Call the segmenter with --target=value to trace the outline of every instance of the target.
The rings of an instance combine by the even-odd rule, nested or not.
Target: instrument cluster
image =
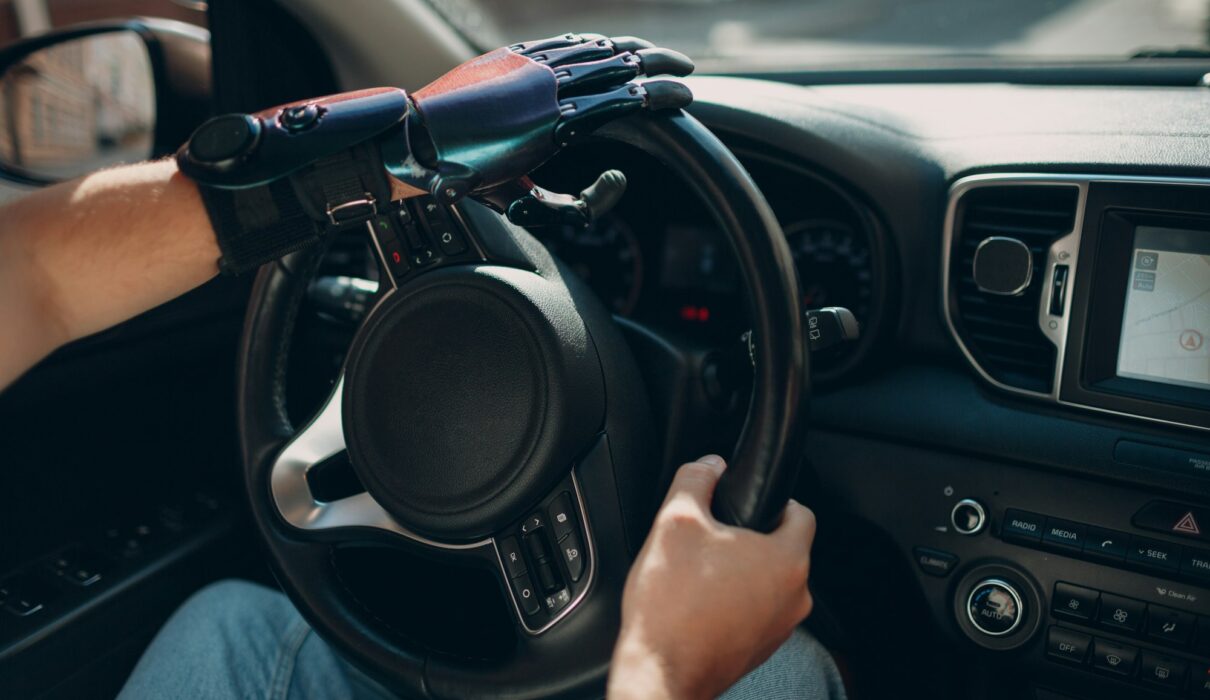
[[[709,344],[725,345],[747,330],[745,290],[731,250],[700,200],[656,161],[642,153],[612,144],[585,146],[547,165],[536,177],[538,183],[557,191],[574,191],[589,184],[603,169],[616,168],[627,174],[628,189],[620,205],[586,229],[564,228],[534,232],[551,251],[585,279],[611,311],[664,332]],[[842,306],[852,310],[862,326],[862,340],[812,355],[814,379],[827,381],[856,368],[867,355],[873,339],[888,317],[887,290],[892,286],[890,256],[878,218],[848,190],[821,175],[760,153],[735,150],[769,201],[781,223],[798,270],[803,308]]]

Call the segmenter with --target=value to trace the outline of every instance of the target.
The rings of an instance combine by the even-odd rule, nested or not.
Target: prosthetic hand
[[[410,96],[395,87],[364,90],[294,103],[251,114],[224,115],[205,122],[176,155],[181,171],[199,184],[222,250],[221,271],[236,274],[308,245],[333,230],[361,224],[392,204],[392,178],[430,193],[447,205],[471,195],[521,225],[586,224],[612,206],[624,191],[625,177],[609,170],[579,196],[552,193],[535,186],[527,175],[563,148],[585,138],[602,124],[640,110],[671,110],[687,106],[693,97],[682,83],[664,80],[635,81],[643,75],[688,75],[694,66],[686,56],[631,37],[568,34],[498,49],[463,64]]]

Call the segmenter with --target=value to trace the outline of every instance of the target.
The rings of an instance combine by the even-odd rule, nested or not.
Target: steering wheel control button
[[[1131,521],[1138,528],[1210,542],[1210,510],[1173,502],[1156,500],[1149,503],[1136,513]]]
[[[1093,646],[1093,665],[1097,670],[1118,676],[1133,677],[1138,658],[1138,649],[1134,647],[1099,638],[1095,638]]]
[[[987,521],[986,511],[980,502],[972,499],[964,499],[957,502],[951,511],[951,524],[958,533],[965,535],[976,535],[984,529]]]
[[[979,632],[992,637],[1000,637],[1010,634],[1021,624],[1025,613],[1021,595],[1014,586],[1001,579],[986,579],[975,586],[969,594],[966,605],[969,620]]]
[[[561,541],[576,530],[576,517],[570,493],[564,491],[555,500],[550,509],[550,518],[556,541]]]
[[[537,593],[530,578],[527,574],[523,574],[511,580],[514,595],[523,612],[527,615],[535,615],[541,611],[541,604]]]
[[[1140,678],[1147,684],[1156,686],[1164,690],[1178,692],[1184,689],[1188,670],[1188,663],[1185,661],[1144,650],[1141,657]]]
[[[1148,637],[1165,644],[1182,647],[1187,646],[1192,638],[1196,618],[1191,614],[1156,605],[1148,605],[1148,611],[1146,631]]]
[[[1040,542],[1043,531],[1045,527],[1046,517],[1042,515],[1021,510],[1009,509],[1005,513],[1001,531],[1001,537],[1006,540],[1027,544],[1035,544]]]
[[[1042,543],[1047,547],[1077,553],[1083,551],[1086,535],[1086,527],[1082,524],[1066,520],[1048,517],[1042,539]]]
[[[583,575],[585,567],[584,560],[584,547],[577,533],[573,532],[560,542],[560,551],[569,576],[572,582],[578,582]]]
[[[569,590],[565,588],[545,597],[545,606],[548,612],[552,614],[556,613],[561,610],[570,602],[571,598]]]
[[[1097,604],[1101,594],[1097,591],[1061,582],[1055,584],[1052,605],[1052,612],[1057,616],[1079,621],[1088,621],[1093,619],[1096,612]]]
[[[254,149],[261,130],[261,123],[255,116],[244,114],[233,114],[214,118],[206,122],[194,133],[189,143],[189,157],[196,162],[208,165],[219,166],[230,164],[250,154]]]
[[[520,527],[520,531],[522,535],[530,535],[535,533],[545,525],[545,521],[540,513],[535,512],[529,515],[523,522]]]
[[[1119,564],[1125,560],[1128,551],[1129,535],[1120,532],[1089,526],[1087,530],[1083,553],[1087,558],[1121,565]]]
[[[322,114],[319,106],[313,103],[304,105],[298,105],[286,108],[279,115],[279,122],[289,133],[298,133],[309,129],[317,124]]]
[[[1162,574],[1174,573],[1178,571],[1182,552],[1180,547],[1165,542],[1137,537],[1131,539],[1131,544],[1127,557],[1128,563],[1150,571]]]
[[[1141,628],[1145,606],[1143,602],[1107,593],[1101,595],[1100,611],[1097,619],[1100,625],[1107,628],[1134,634],[1138,633]]]
[[[1048,632],[1047,639],[1047,654],[1051,658],[1070,663],[1081,665],[1085,663],[1093,639],[1090,635],[1077,632],[1052,625]]]
[[[913,553],[917,564],[924,573],[934,576],[941,577],[947,576],[957,567],[959,560],[957,555],[941,550],[924,547],[915,547]]]
[[[382,245],[382,251],[391,274],[397,278],[404,276],[410,269],[406,254],[398,241],[390,241]]]
[[[500,540],[500,553],[509,578],[516,578],[527,572],[526,564],[520,548],[516,539],[512,537],[507,537]]]

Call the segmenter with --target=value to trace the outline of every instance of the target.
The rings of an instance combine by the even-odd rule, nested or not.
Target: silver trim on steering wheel
[[[455,550],[474,549],[492,544],[492,537],[468,544],[451,544],[434,541],[413,532],[396,521],[369,493],[365,492],[328,502],[316,500],[307,483],[307,471],[315,465],[347,448],[343,431],[342,414],[344,379],[342,374],[324,405],[315,418],[296,434],[276,458],[270,470],[270,486],[273,502],[285,522],[301,530],[318,531],[349,527],[366,527],[387,531],[432,547]]]

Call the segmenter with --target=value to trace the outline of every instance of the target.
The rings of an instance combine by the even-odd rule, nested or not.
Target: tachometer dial
[[[643,257],[637,238],[626,223],[614,216],[606,216],[586,228],[562,227],[542,236],[542,240],[552,252],[586,281],[611,311],[623,315],[630,315],[639,299],[643,275]]]

